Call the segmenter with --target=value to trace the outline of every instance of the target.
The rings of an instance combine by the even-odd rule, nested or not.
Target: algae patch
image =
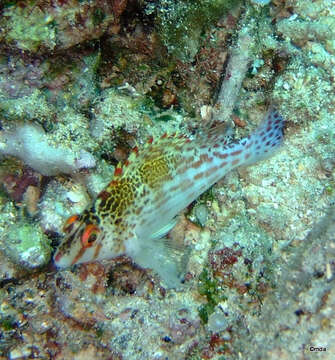
[[[49,260],[51,255],[51,250],[50,241],[38,226],[29,223],[10,221],[6,221],[4,228],[3,234],[0,239],[0,248],[12,262],[28,269],[33,269],[46,264]]]
[[[51,248],[49,245],[49,241],[39,228],[29,224],[16,226],[11,228],[8,234],[8,240],[6,252],[11,259],[16,263],[19,263],[26,266],[26,267],[33,268],[40,266],[48,262],[51,254]]]
[[[7,35],[8,39],[14,41],[20,49],[31,51],[37,51],[40,46],[42,45],[51,49],[52,50],[56,45],[56,31],[53,18],[42,11],[37,7],[30,6],[29,10],[20,8],[19,6],[14,7],[9,7],[4,15],[10,18],[9,25],[9,30]]]

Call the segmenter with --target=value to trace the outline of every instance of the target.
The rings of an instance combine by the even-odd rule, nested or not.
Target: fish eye
[[[63,232],[68,233],[70,233],[73,229],[74,225],[79,219],[79,215],[71,215],[66,221],[63,227]]]
[[[88,224],[85,229],[83,233],[81,238],[82,246],[85,248],[91,247],[93,245],[97,238],[100,231],[100,230],[96,225],[92,224]]]

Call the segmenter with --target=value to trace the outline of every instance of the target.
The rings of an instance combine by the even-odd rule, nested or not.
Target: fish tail
[[[245,150],[249,156],[245,160],[243,165],[248,165],[259,161],[265,159],[269,157],[279,148],[283,141],[283,130],[285,122],[283,118],[276,109],[270,109],[265,117],[259,126],[254,133],[250,135],[247,139],[243,139],[242,142],[245,141]]]

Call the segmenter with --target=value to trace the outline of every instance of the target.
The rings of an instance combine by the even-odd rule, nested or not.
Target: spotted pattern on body
[[[150,239],[162,228],[166,227],[179,212],[232,169],[241,165],[249,165],[270,156],[282,144],[284,120],[277,111],[271,110],[254,133],[237,141],[228,141],[222,126],[209,130],[207,134],[198,135],[192,142],[183,135],[164,135],[155,141],[152,137],[143,148],[135,147],[127,160],[116,167],[113,179],[97,197],[93,204],[81,214],[70,217],[64,227],[65,238],[57,250],[54,259],[57,266],[64,267],[79,263],[112,258],[124,254],[134,257],[137,261],[141,252],[144,264],[139,265],[152,267],[161,274],[164,267],[158,260],[156,265],[150,263],[157,255]]]

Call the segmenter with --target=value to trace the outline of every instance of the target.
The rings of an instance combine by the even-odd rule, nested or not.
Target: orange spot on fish
[[[79,216],[77,215],[73,215],[69,217],[66,221],[63,228],[63,232],[70,232],[72,229],[74,223],[79,220]]]
[[[245,121],[241,120],[238,116],[234,115],[233,114],[232,118],[234,122],[235,125],[239,127],[243,128],[247,125]]]
[[[223,159],[227,158],[229,154],[227,153],[223,153],[223,154],[218,152],[214,152],[213,155],[219,157],[217,158]]]
[[[93,258],[95,259],[97,258],[102,247],[102,245],[100,242],[96,247]]]
[[[113,187],[118,185],[120,183],[116,180],[112,180],[108,185],[108,187]]]
[[[192,164],[192,168],[198,169],[196,168],[198,168],[202,165],[203,161],[201,159],[196,162]]]
[[[121,176],[122,175],[122,171],[123,171],[121,167],[117,167],[116,169],[115,167],[114,176]]]
[[[220,168],[219,166],[215,166],[210,169],[206,171],[206,176],[208,177],[212,175],[213,174],[219,170],[217,169],[221,169]]]
[[[98,196],[98,198],[102,199],[103,200],[107,200],[109,198],[110,194],[110,193],[104,190],[100,192]]]
[[[243,150],[239,150],[232,152],[231,155],[236,156],[234,155],[239,155],[242,151]]]
[[[201,178],[205,175],[204,172],[201,172],[199,173],[194,176],[194,180],[197,180]]]

